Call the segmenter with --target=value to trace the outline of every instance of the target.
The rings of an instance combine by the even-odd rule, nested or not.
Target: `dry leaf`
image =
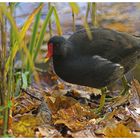
[[[56,108],[57,108],[56,113],[52,116],[54,124],[56,125],[60,124],[64,124],[70,129],[73,131],[81,130],[82,129],[88,124],[89,118],[94,118],[95,116],[94,114],[90,112],[90,110],[87,106],[83,106],[74,99],[70,97],[60,96],[62,97],[58,96],[60,97],[57,97],[55,104]]]
[[[121,105],[126,104],[126,103],[129,99],[129,94],[127,94],[123,96],[119,96],[115,98],[114,98],[110,104],[111,107],[114,108]]]
[[[15,103],[12,109],[13,116],[14,115],[19,114],[23,114],[30,111],[31,110],[35,108],[37,108],[40,103],[38,100],[34,99],[32,99],[29,95],[25,94],[21,94],[21,96],[20,96],[14,101]]]
[[[61,132],[57,132],[59,131],[57,130],[51,126],[49,125],[42,125],[44,126],[39,126],[38,128],[38,132],[35,132],[39,134],[35,134],[41,137],[54,138],[55,137],[59,138],[57,137],[62,137],[60,133]]]
[[[64,87],[64,83],[60,83],[62,84],[58,84],[58,88],[60,89],[64,89],[65,85]]]
[[[131,90],[132,94],[134,97],[131,98],[134,98],[135,97],[134,102],[135,104],[135,101],[138,105],[140,102],[140,82],[139,84],[138,80],[133,80],[132,82],[132,86]]]
[[[105,131],[105,137],[112,138],[133,138],[137,136],[131,132],[130,129],[122,124],[118,123],[120,124],[118,124],[113,127],[114,126],[110,127],[107,127]]]
[[[77,138],[95,138],[96,137],[94,133],[94,131],[92,131],[92,130],[87,128],[87,129],[82,130],[77,132],[74,132],[70,133],[72,137]]]
[[[19,120],[14,122],[13,123],[11,128],[15,137],[34,137],[35,131],[37,125],[41,124],[40,121],[41,120],[37,117],[35,117],[31,115],[25,115],[23,116],[19,117],[21,118],[16,118]]]

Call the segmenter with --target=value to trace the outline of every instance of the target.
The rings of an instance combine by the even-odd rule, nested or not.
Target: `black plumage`
[[[53,55],[52,53],[54,69],[57,75],[64,80],[71,83],[76,84],[98,88],[100,88],[111,84],[122,77],[126,73],[135,67],[140,56],[140,39],[136,37],[130,35],[126,33],[114,31],[115,30],[100,28],[91,28],[92,38],[91,40],[89,39],[85,29],[80,30],[76,32],[71,36],[67,40],[62,37],[56,36],[53,37],[49,40],[48,45],[52,44],[53,50]],[[49,49],[48,52],[49,54]]]

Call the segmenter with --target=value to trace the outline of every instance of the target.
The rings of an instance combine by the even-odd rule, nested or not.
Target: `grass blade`
[[[87,34],[89,39],[92,40],[93,37],[91,32],[90,29],[90,28],[85,18],[83,20],[83,24]]]
[[[7,7],[5,3],[0,3],[0,9],[2,13],[6,16],[10,23],[13,29],[14,35],[15,33],[15,38],[19,39],[17,38],[19,38],[19,34],[18,29],[16,25],[16,23],[12,15],[7,9]],[[18,41],[18,40],[17,39],[17,41]]]
[[[16,34],[19,34],[19,36],[15,38],[17,39],[14,45],[11,50],[11,53],[7,60],[5,67],[5,74],[6,76],[9,70],[11,60],[12,62],[16,54],[19,49],[19,47],[25,36],[26,32],[29,28],[33,20],[35,15],[42,9],[43,5],[44,4],[41,5],[32,12],[32,13],[28,18],[22,28],[21,32]],[[12,23],[14,22],[11,20],[9,20],[11,24],[12,28],[14,26],[15,27]],[[15,28],[12,29],[15,31]],[[6,15],[7,17],[7,14]]]
[[[46,28],[49,22],[49,20],[51,16],[54,9],[53,6],[52,6],[49,11],[47,15],[43,25],[41,31],[39,35],[39,38],[37,42],[36,48],[33,59],[34,63],[35,61],[35,60],[39,51],[40,47],[42,44],[45,32],[46,32]]]
[[[59,18],[56,8],[54,6],[54,14],[57,28],[59,36],[60,35],[62,35],[62,31]]]
[[[92,4],[92,16],[91,14],[92,18],[91,16],[93,26],[96,27],[97,23],[96,22],[96,3],[94,1]]]
[[[52,27],[51,23],[51,19],[50,17],[49,23],[49,27],[50,37],[52,37]],[[48,10],[50,10],[51,4],[49,1],[48,6]]]
[[[76,14],[80,13],[79,12],[79,5],[78,7],[77,3],[73,2],[69,2],[70,7],[71,7],[73,12]]]
[[[35,46],[37,34],[37,30],[38,28],[41,15],[41,11],[39,11],[39,12],[36,16],[36,17],[33,28],[32,36],[31,41],[29,47],[30,52],[32,55],[33,51],[33,47]]]
[[[36,14],[43,8],[43,4],[42,4],[37,8],[36,8],[28,18],[24,24],[22,29],[20,33],[20,39],[22,40],[24,37],[26,32],[29,28],[29,27],[31,24]]]
[[[69,3],[69,4],[72,10],[72,14],[73,26],[73,32],[77,31],[76,30],[75,21],[75,14],[78,14],[79,12],[79,8],[77,4],[78,3],[72,2]]]
[[[33,50],[33,49],[35,45],[37,36],[37,32],[38,28],[41,15],[41,10],[37,13],[36,17],[33,28],[33,30],[30,43],[29,46],[29,51],[32,58]],[[27,66],[26,68],[28,72],[29,69],[29,65],[30,66],[28,61]]]
[[[91,5],[91,3],[89,1],[87,4],[86,17],[86,21],[88,21],[88,17]]]

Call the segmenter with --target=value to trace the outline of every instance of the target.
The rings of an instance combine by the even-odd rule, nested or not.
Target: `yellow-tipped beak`
[[[49,59],[51,59],[47,57],[44,59],[44,63],[48,62]]]

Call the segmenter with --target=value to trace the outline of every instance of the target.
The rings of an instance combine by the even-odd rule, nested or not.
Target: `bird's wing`
[[[79,57],[79,58],[75,60],[70,62],[68,68],[70,72],[67,75],[68,82],[75,83],[81,85],[89,86],[98,88],[101,87],[105,86],[119,79],[123,76],[124,70],[124,68],[119,64],[113,63],[110,61],[99,56],[96,55],[91,57]]]
[[[119,79],[123,76],[124,70],[123,66],[119,65],[121,64],[114,63],[106,59],[99,56],[93,56],[92,59],[93,62],[95,67],[93,67],[94,70],[97,76],[96,82],[97,80],[99,84],[100,82],[104,84],[102,85],[104,85],[108,84],[107,85],[114,82],[115,81]]]
[[[72,42],[73,42],[75,50],[78,53],[85,55],[87,54],[91,56],[94,55],[99,55],[112,61],[116,63],[120,63],[120,62],[124,56],[126,57],[132,54],[137,51],[138,47],[134,47],[139,45],[136,44],[138,43],[135,37],[133,37],[125,33],[118,32],[113,30],[101,28],[92,28],[91,31],[92,35],[92,39],[91,41],[88,37],[85,29],[78,31],[71,36],[68,40]]]

